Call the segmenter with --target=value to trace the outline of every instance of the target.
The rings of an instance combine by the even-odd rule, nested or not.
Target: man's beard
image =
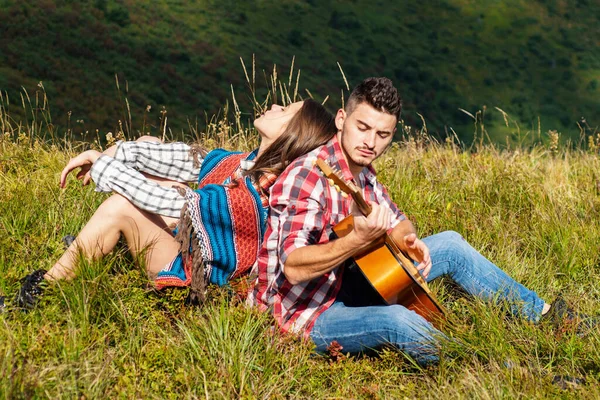
[[[372,152],[373,154],[372,158],[369,160],[367,160],[362,157],[360,157],[357,159],[353,157],[349,157],[351,158],[353,163],[358,166],[365,167],[369,166],[377,157],[377,154],[372,150],[366,147],[356,147],[355,150],[359,152],[360,155],[360,150],[366,150]]]

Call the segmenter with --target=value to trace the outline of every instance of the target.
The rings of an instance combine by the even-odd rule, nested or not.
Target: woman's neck
[[[262,139],[259,146],[256,158],[257,160],[262,154],[269,146],[271,144],[270,141]]]

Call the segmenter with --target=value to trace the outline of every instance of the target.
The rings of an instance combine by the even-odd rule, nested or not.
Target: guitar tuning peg
[[[341,196],[344,198],[348,198],[350,196],[345,192],[341,192]]]
[[[329,178],[328,181],[329,185],[331,186],[335,186],[335,183],[333,179]]]
[[[341,190],[339,186],[338,185],[334,185],[335,190],[339,193],[341,192]]]

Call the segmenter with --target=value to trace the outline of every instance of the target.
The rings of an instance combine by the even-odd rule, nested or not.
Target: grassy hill
[[[134,116],[131,132],[142,130],[144,114],[153,125],[158,125],[166,106],[169,127],[176,131],[187,130],[188,124],[217,112],[231,93],[232,84],[246,117],[251,117],[247,86],[239,56],[249,68],[256,53],[257,89],[259,96],[267,91],[263,70],[269,75],[275,62],[279,67],[279,74],[286,78],[294,55],[296,69],[302,69],[299,93],[306,98],[308,89],[319,101],[328,96],[331,110],[338,107],[345,84],[336,63],[340,62],[351,86],[367,76],[384,75],[391,77],[400,89],[405,101],[405,121],[410,125],[421,126],[420,112],[431,131],[445,137],[453,128],[461,139],[468,141],[473,137],[473,120],[461,108],[474,115],[486,105],[484,121],[493,141],[517,140],[528,131],[543,133],[553,128],[576,140],[581,132],[576,123],[584,116],[592,131],[600,120],[600,45],[600,6],[591,0],[503,1],[442,0],[435,2],[397,2],[354,0],[349,2],[304,0],[276,1],[173,1],[99,0],[92,2],[45,0],[34,2],[0,0],[0,90],[11,99],[12,115],[18,116],[23,86],[33,98],[41,80],[49,97],[55,125],[67,126],[91,139],[98,128],[101,134],[128,120],[127,103]],[[508,128],[498,107],[509,114]]]
[[[214,290],[203,309],[183,307],[186,291],[171,291],[159,296],[145,289],[148,282],[143,268],[121,250],[98,261],[81,261],[79,278],[48,287],[38,308],[31,312],[6,311],[0,315],[0,398],[431,398],[439,399],[476,398],[598,398],[600,394],[600,332],[596,329],[587,337],[578,337],[572,329],[555,330],[547,324],[535,325],[507,316],[505,309],[472,300],[439,281],[431,287],[449,311],[451,324],[443,330],[452,340],[443,343],[440,366],[421,371],[398,352],[386,351],[378,357],[315,357],[310,345],[277,335],[271,328],[273,321],[228,295],[228,290]],[[502,152],[485,145],[475,154],[462,151],[452,144],[428,144],[421,139],[398,143],[378,162],[381,180],[389,186],[392,197],[415,222],[421,237],[448,229],[460,232],[471,244],[521,282],[551,301],[559,292],[581,312],[600,313],[599,268],[600,204],[597,172],[600,166],[597,154],[575,150],[541,147]],[[25,133],[18,141],[0,135],[0,294],[12,298],[19,285],[19,279],[36,268],[47,268],[62,254],[61,236],[78,232],[105,197],[71,179],[64,191],[57,186],[61,169],[76,150],[75,144],[66,147],[30,141]],[[560,380],[561,375],[582,379],[576,385]]]

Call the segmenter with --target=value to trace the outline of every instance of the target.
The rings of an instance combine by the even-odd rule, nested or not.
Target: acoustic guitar
[[[445,317],[445,310],[437,301],[413,263],[400,249],[392,237],[387,234],[374,242],[364,251],[353,258],[354,263],[358,266],[365,279],[373,288],[386,305],[399,304],[417,313],[438,327]],[[371,207],[364,199],[359,188],[353,183],[345,180],[339,173],[323,160],[318,159],[316,164],[328,180],[329,184],[344,195],[350,195],[363,215],[368,216],[371,211]],[[353,229],[353,216],[351,215],[344,219],[333,228],[334,233],[339,237],[347,236]]]

